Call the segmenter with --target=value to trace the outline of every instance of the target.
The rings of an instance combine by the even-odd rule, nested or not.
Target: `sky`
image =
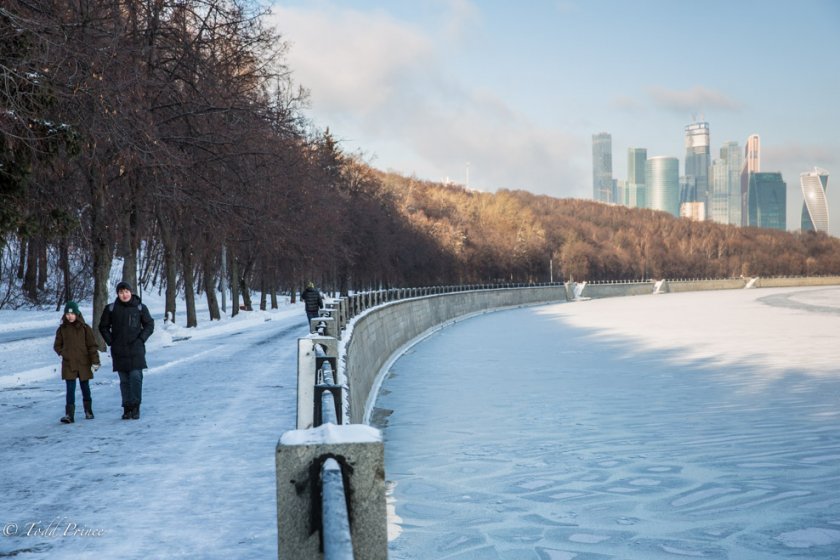
[[[592,134],[612,133],[614,178],[625,180],[628,147],[647,148],[649,156],[678,156],[683,171],[685,125],[704,119],[710,125],[712,158],[717,158],[723,142],[736,141],[742,146],[753,132],[762,138],[762,171],[781,171],[788,188],[788,229],[799,229],[802,200],[798,175],[817,166],[840,174],[840,55],[840,4],[833,0],[676,2],[665,0],[532,0],[524,2],[454,0],[388,1],[274,0],[270,19],[290,46],[287,59],[295,81],[310,90],[309,116],[317,127],[330,129],[347,151],[361,154],[375,167],[434,181],[450,180],[480,190],[521,189],[557,197],[592,198]],[[834,217],[831,233],[840,235],[840,194],[834,195],[830,177],[828,199]]]

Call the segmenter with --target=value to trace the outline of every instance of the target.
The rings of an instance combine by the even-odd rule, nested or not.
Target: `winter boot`
[[[75,405],[65,405],[65,416],[60,419],[60,422],[65,424],[74,423],[74,419]]]
[[[140,405],[138,404],[133,407],[133,408],[131,412],[131,418],[136,420],[140,418]]]
[[[94,419],[94,415],[92,411],[92,401],[90,400],[85,400],[87,401],[83,401],[85,416],[86,419]]]
[[[128,406],[123,406],[124,411],[122,417],[120,417],[124,420],[130,419],[131,415],[132,407]]]

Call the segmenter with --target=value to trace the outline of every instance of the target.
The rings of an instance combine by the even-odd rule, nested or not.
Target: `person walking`
[[[119,374],[123,411],[122,419],[139,419],[142,396],[143,369],[147,368],[145,344],[154,331],[154,322],[147,306],[143,305],[140,297],[133,294],[131,285],[124,281],[117,283],[117,298],[103,310],[99,325],[99,330],[107,345],[111,347],[113,370]]]
[[[309,320],[318,317],[319,309],[323,308],[323,298],[319,291],[315,287],[314,282],[308,282],[306,287],[302,293],[300,298],[304,301],[306,315]]]
[[[60,422],[65,424],[74,423],[75,407],[75,394],[76,380],[78,379],[82,394],[84,410],[86,419],[94,419],[89,381],[93,378],[93,374],[100,366],[98,347],[92,328],[86,324],[77,303],[73,301],[67,301],[61,323],[56,332],[54,343],[54,350],[62,358],[61,375],[66,385],[66,395],[65,416],[61,418]]]

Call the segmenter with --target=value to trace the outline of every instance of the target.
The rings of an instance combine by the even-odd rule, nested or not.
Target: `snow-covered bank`
[[[21,558],[276,558],[276,497],[274,449],[280,434],[295,427],[296,339],[309,331],[301,305],[283,304],[280,311],[248,312],[217,322],[202,321],[196,330],[164,325],[159,318],[160,302],[144,299],[156,318],[156,330],[147,347],[150,367],[145,374],[141,420],[121,420],[119,385],[107,354],[91,385],[95,420],[79,418],[71,425],[58,424],[64,405],[64,389],[52,343],[60,312],[0,311],[1,333],[29,332],[25,337],[0,338],[0,416],[4,429],[0,437],[0,496],[0,555]],[[81,310],[89,317],[89,304]]]

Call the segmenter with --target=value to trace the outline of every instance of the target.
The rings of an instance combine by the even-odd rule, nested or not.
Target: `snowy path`
[[[297,309],[292,312],[255,314],[251,320],[231,321],[181,342],[164,344],[167,332],[160,330],[151,338],[140,421],[122,421],[118,382],[108,359],[92,384],[96,420],[86,420],[77,413],[76,424],[67,426],[57,423],[63,413],[64,387],[54,370],[56,359],[52,351],[52,334],[37,341],[37,353],[15,341],[0,345],[4,368],[14,364],[25,371],[48,372],[50,378],[15,386],[6,374],[6,384],[0,384],[1,452],[0,556],[20,558],[276,558],[275,444],[283,431],[294,428],[295,398],[296,339],[307,334],[304,314]],[[77,407],[82,407],[77,387]]]
[[[391,543],[391,559],[527,559],[554,560],[706,558],[744,560],[775,558],[840,559],[840,288],[783,290],[747,290],[604,299],[491,313],[463,321],[435,333],[395,363],[377,402],[385,426],[386,477],[395,484],[393,494],[402,535]]]

